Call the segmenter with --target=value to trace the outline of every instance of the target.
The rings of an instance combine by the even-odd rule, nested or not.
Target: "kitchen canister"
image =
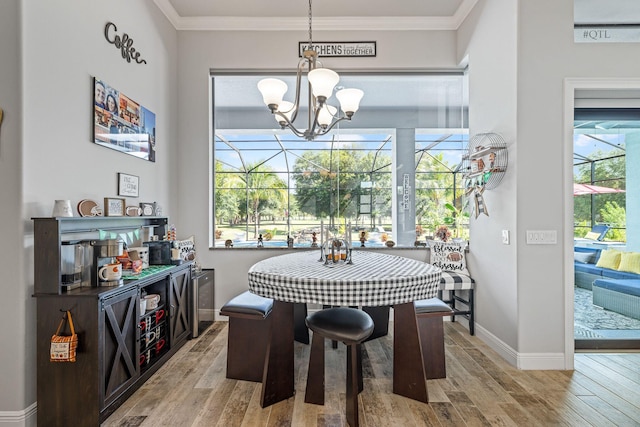
[[[53,217],[73,217],[73,214],[70,200],[55,200],[54,206],[52,214]]]

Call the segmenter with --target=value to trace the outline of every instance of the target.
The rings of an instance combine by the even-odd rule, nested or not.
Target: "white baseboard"
[[[521,370],[565,370],[565,357],[563,353],[519,353],[481,326],[476,323],[475,327],[476,335],[492,349],[495,351],[509,363]]]
[[[21,411],[0,411],[0,427],[36,427],[37,423],[37,404],[35,402],[27,408]]]

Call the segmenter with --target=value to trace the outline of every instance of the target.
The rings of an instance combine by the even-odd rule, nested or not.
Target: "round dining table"
[[[441,274],[440,269],[428,263],[375,251],[353,250],[350,263],[343,261],[326,263],[320,260],[319,251],[303,251],[268,258],[253,265],[248,272],[249,290],[258,295],[273,299],[272,323],[263,376],[261,406],[265,407],[294,396],[294,304],[301,303],[356,307],[373,307],[392,306],[394,315],[393,392],[423,402],[428,402],[427,386],[420,339],[413,301],[436,297]]]

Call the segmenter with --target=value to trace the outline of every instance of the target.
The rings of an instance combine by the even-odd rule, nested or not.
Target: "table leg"
[[[262,383],[261,405],[263,408],[294,396],[294,313],[293,304],[274,300],[273,308],[271,313],[272,321]]]
[[[427,385],[424,367],[420,340],[414,303],[409,303],[394,305],[394,333],[393,392],[400,395],[419,401],[427,403],[428,399]]]

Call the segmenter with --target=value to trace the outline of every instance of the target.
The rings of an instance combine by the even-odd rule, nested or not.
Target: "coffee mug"
[[[144,321],[140,321],[139,326],[139,327],[141,331],[145,331],[147,326],[147,324],[146,320],[142,320]]]
[[[162,310],[158,310],[155,314],[156,323],[157,323],[164,317],[165,311],[166,310],[160,309]]]
[[[115,263],[113,264],[109,264],[105,265],[99,269],[98,274],[99,278],[104,281],[112,281],[121,279],[122,275],[121,263]]]
[[[139,304],[139,308],[140,312],[141,315],[145,313],[146,309],[147,302],[144,298],[140,298]]]
[[[155,347],[156,353],[159,353],[161,349],[162,349],[165,344],[165,339],[163,338],[157,342]]]
[[[156,309],[160,301],[160,295],[156,294],[150,294],[145,296],[145,298],[147,302],[147,309],[151,310]]]

